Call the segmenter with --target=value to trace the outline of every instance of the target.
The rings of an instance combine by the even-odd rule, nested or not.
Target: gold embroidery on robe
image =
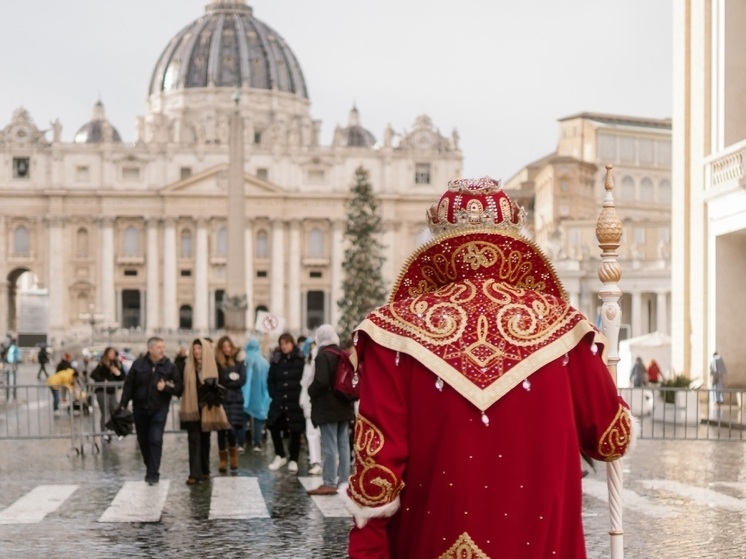
[[[349,491],[353,499],[360,505],[373,507],[385,505],[395,500],[405,485],[391,470],[376,463],[373,457],[381,451],[385,442],[382,432],[375,425],[362,415],[359,414],[356,420],[354,449],[356,473],[350,480]]]
[[[448,550],[436,559],[490,559],[475,543],[468,534],[467,532],[464,532]]]
[[[620,405],[617,414],[601,438],[598,449],[599,454],[607,461],[615,460],[623,455],[630,442],[631,428],[631,421],[629,412],[624,406]]]

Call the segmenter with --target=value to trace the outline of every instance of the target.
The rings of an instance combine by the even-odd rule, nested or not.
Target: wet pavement
[[[299,477],[283,469],[271,473],[267,468],[273,452],[241,454],[237,475],[218,475],[216,442],[213,446],[213,481],[187,487],[187,454],[185,434],[167,434],[159,487],[147,488],[143,483],[144,470],[134,437],[94,447],[93,440],[85,439],[84,454],[70,453],[70,439],[0,441],[0,559],[147,557],[180,558],[346,558],[346,538],[352,522],[333,497],[308,497],[304,488],[321,482],[320,477],[309,477],[305,453],[301,456]],[[625,480],[624,504],[625,552],[626,559],[746,559],[746,445],[742,442],[642,440],[624,462]],[[604,465],[584,479],[584,520],[589,559],[609,558],[609,515]],[[126,500],[141,493],[147,497],[142,511]],[[233,493],[239,509],[225,508]],[[119,514],[130,520],[107,522]],[[144,521],[148,513],[156,521]]]

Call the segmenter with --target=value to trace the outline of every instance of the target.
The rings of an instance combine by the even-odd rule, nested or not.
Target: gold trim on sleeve
[[[604,433],[599,443],[598,452],[606,461],[611,461],[620,458],[625,453],[627,448],[630,443],[631,425],[630,415],[625,407],[620,404],[616,416]]]

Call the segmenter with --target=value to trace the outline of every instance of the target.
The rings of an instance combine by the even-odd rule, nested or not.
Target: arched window
[[[83,228],[78,228],[76,235],[76,251],[78,257],[87,257],[89,253],[89,246],[88,248],[89,237],[87,229]]]
[[[14,255],[29,255],[30,251],[30,239],[28,230],[25,226],[21,225],[14,230]]]
[[[658,192],[658,201],[666,203],[671,203],[671,184],[668,179],[664,179],[659,183]]]
[[[261,258],[268,258],[268,234],[265,230],[261,230],[257,232],[256,239],[256,257]]]
[[[140,243],[140,235],[138,230],[135,227],[131,226],[125,229],[123,236],[123,256],[141,256]]]
[[[620,199],[627,200],[635,200],[635,184],[634,179],[630,176],[625,176],[622,180],[620,194]]]
[[[307,248],[308,256],[312,258],[320,258],[324,256],[324,233],[318,228],[312,228],[308,234],[308,246]]]
[[[641,180],[640,186],[640,201],[651,202],[655,200],[653,182],[648,178],[646,177]]]
[[[226,257],[228,250],[227,227],[221,227],[217,230],[216,239],[216,255],[219,257]]]
[[[180,257],[184,259],[192,258],[193,250],[192,233],[189,229],[185,229],[181,231],[180,238]]]

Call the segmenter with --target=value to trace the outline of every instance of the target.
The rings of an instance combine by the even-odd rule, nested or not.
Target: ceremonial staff
[[[616,385],[617,377],[617,365],[619,361],[618,345],[621,320],[621,309],[619,303],[622,294],[617,284],[621,276],[621,270],[617,259],[622,233],[622,223],[616,213],[612,190],[614,186],[612,174],[612,165],[606,165],[605,188],[603,207],[596,224],[596,238],[602,252],[598,275],[603,285],[598,295],[602,302],[601,311],[601,331],[609,341],[607,365]],[[607,463],[607,483],[609,495],[610,521],[610,541],[611,559],[623,559],[622,492],[623,483],[622,458]]]

